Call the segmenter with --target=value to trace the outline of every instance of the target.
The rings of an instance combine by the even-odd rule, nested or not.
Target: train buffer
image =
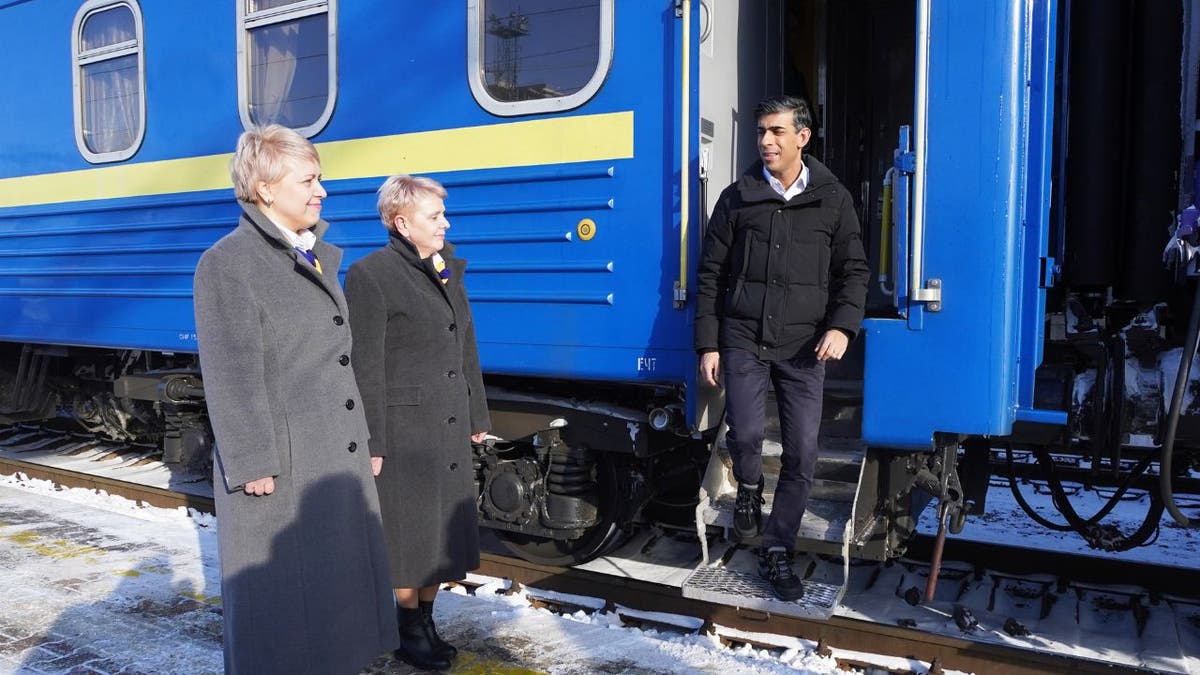
[[[849,575],[850,546],[853,538],[856,504],[865,464],[865,446],[857,439],[822,438],[821,456],[815,474],[813,487],[797,540],[794,568],[803,579],[804,597],[794,603],[778,599],[767,581],[759,576],[757,565],[758,540],[737,543],[733,535],[733,517],[736,488],[722,434],[717,442],[702,485],[696,520],[703,547],[702,563],[683,582],[682,595],[686,597],[772,614],[817,619],[828,619],[838,607],[845,592]],[[764,448],[763,467],[765,479],[763,518],[768,518],[779,470],[779,446],[769,435]],[[724,531],[724,538],[712,539],[713,530]]]

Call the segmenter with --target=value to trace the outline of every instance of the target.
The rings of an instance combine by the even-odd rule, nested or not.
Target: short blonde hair
[[[229,166],[236,196],[239,201],[256,204],[259,199],[257,188],[258,182],[273,183],[281,179],[289,166],[296,162],[309,161],[320,163],[319,155],[313,144],[294,130],[278,124],[256,126],[246,130],[238,138],[236,152]]]
[[[406,175],[395,175],[388,178],[378,190],[378,199],[377,208],[382,222],[387,230],[395,229],[393,225],[396,216],[411,206],[422,196],[432,195],[442,199],[446,197],[447,193],[444,187],[437,181],[426,177],[417,177]]]

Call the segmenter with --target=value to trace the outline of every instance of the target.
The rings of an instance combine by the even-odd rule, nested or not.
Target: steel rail
[[[504,578],[538,589],[594,597],[635,609],[685,615],[705,620],[707,630],[718,625],[742,631],[799,637],[830,648],[913,659],[960,671],[1012,675],[1039,675],[1050,672],[1096,673],[1144,673],[1153,671],[1094,661],[1057,653],[1038,652],[963,638],[933,634],[913,629],[835,616],[825,621],[808,620],[713,604],[682,597],[675,587],[570,568],[546,566],[508,557],[484,553],[478,573],[488,576]],[[846,660],[842,665],[879,668],[868,663]]]
[[[213,499],[83,473],[24,461],[7,457],[0,457],[0,475],[11,475],[20,473],[34,479],[48,480],[60,487],[89,489],[127,498],[141,504],[163,508],[172,508],[186,507],[205,513],[214,513]]]
[[[918,660],[945,669],[1013,675],[1031,675],[1049,672],[1102,673],[1109,675],[1152,671],[1054,653],[1040,652],[907,628],[836,616],[824,621],[800,619],[684,598],[676,587],[572,568],[541,565],[516,558],[487,552],[482,554],[478,574],[509,580],[534,589],[602,598],[611,606],[620,605],[633,609],[682,615],[704,620],[703,630],[715,631],[715,625],[758,634],[798,637],[818,643],[820,651],[829,648]],[[132,499],[144,504],[166,508],[188,507],[207,513],[215,512],[212,499],[27,462],[0,456],[0,474],[21,473],[29,477],[51,481],[59,487],[92,489]],[[867,662],[844,657],[838,660],[843,666],[880,668]],[[996,556],[996,546],[983,546],[992,561]],[[770,640],[765,640],[759,646],[770,646]],[[743,638],[731,637],[726,640],[739,641]]]

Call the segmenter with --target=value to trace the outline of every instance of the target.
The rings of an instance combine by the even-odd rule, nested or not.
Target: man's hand
[[[719,352],[714,351],[702,354],[700,361],[700,373],[702,381],[713,387],[720,386],[719,381],[720,359]]]
[[[486,438],[488,431],[481,431],[475,433],[470,436],[472,443],[477,444],[483,443]]]
[[[370,456],[370,462],[372,475],[376,477],[380,475],[382,469],[384,457]]]
[[[256,480],[247,482],[243,487],[245,494],[256,496],[261,496],[273,494],[275,487],[273,477],[268,476]]]
[[[815,349],[817,359],[821,361],[832,360],[840,360],[845,353],[849,343],[849,338],[843,331],[836,329],[830,329],[823,334]]]

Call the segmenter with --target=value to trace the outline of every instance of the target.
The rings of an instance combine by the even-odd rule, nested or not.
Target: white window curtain
[[[253,30],[250,35],[252,47],[250,107],[251,115],[256,123],[264,124],[277,122],[292,126],[283,108],[289,101],[296,73],[300,26],[296,21]]]
[[[238,92],[239,114],[244,126],[278,124],[292,128],[309,137],[319,132],[330,119],[336,94],[336,0],[238,0],[238,18],[242,25],[238,38]]]
[[[138,64],[137,56],[130,55],[86,65],[83,69],[84,137],[89,149],[96,153],[116,152],[129,148],[135,141],[140,124],[140,94]]]
[[[85,62],[82,66],[82,121],[84,141],[91,152],[98,154],[123,151],[131,147],[136,141],[141,124],[141,78],[137,38],[133,13],[128,6],[119,5],[88,15],[81,30],[79,58]]]
[[[316,123],[324,112],[330,96],[328,18],[324,13],[280,22],[249,31],[250,78],[249,109],[254,124],[278,123],[294,128],[302,128]]]

